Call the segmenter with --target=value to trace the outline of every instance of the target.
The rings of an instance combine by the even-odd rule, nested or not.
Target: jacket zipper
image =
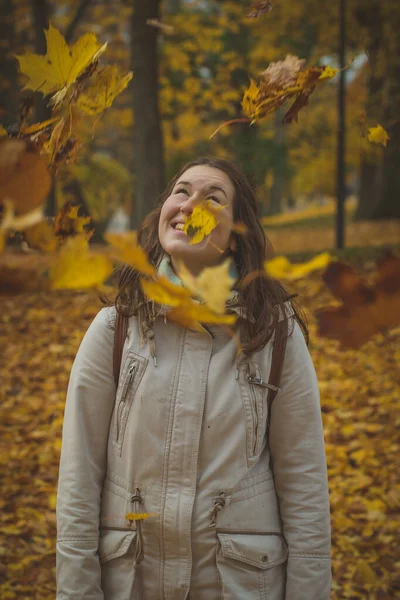
[[[137,363],[133,362],[130,366],[128,372],[128,376],[123,388],[120,400],[117,409],[117,416],[116,421],[117,425],[116,438],[117,444],[119,440],[120,430],[120,417],[122,416],[123,408],[125,404],[128,392],[134,379],[136,372],[137,367]]]
[[[252,456],[255,456],[256,452],[257,445],[259,418],[258,413],[258,409],[256,396],[252,382],[251,384],[248,378],[247,381],[253,406],[252,414],[253,428],[253,437],[254,435],[253,445]]]

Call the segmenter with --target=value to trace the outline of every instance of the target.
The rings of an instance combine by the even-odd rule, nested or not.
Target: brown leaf
[[[6,198],[11,200],[15,214],[20,215],[30,211],[42,205],[50,189],[51,179],[45,160],[37,151],[33,144],[27,141],[12,139],[0,139],[0,207]]]
[[[318,323],[318,332],[321,336],[339,340],[342,348],[359,348],[376,334],[398,326],[400,322],[400,259],[389,250],[385,254],[377,263],[376,283],[374,287],[367,286],[351,266],[339,261],[330,264],[325,271],[324,280],[334,295],[343,301],[340,306],[330,307],[316,311],[316,316]]]
[[[247,15],[248,18],[258,18],[264,14],[269,13],[275,5],[275,2],[268,0],[259,0],[254,2],[253,3],[250,11]]]

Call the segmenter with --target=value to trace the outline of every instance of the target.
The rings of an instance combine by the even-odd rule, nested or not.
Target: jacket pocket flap
[[[101,530],[101,535],[99,539],[98,554],[99,552],[100,565],[108,561],[121,556],[127,553],[136,537],[136,531],[105,530]]]
[[[221,545],[221,554],[225,557],[249,564],[264,570],[275,566],[285,561],[288,555],[288,548],[282,536],[278,534],[244,534],[218,533],[218,538]]]

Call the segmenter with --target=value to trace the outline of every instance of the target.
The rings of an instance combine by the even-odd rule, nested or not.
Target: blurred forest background
[[[82,203],[97,225],[94,241],[99,241],[106,228],[117,230],[136,227],[155,202],[165,184],[181,165],[198,155],[211,154],[228,157],[238,162],[257,186],[261,214],[265,217],[317,206],[310,214],[332,225],[336,190],[336,151],[338,132],[338,76],[317,90],[296,124],[283,126],[281,110],[258,125],[237,124],[226,128],[211,140],[210,135],[221,122],[241,116],[241,98],[251,75],[256,77],[271,61],[282,60],[288,53],[307,59],[307,64],[338,65],[339,25],[337,2],[279,0],[265,19],[247,18],[243,0],[73,0],[0,0],[1,78],[0,98],[1,120],[8,127],[18,120],[21,80],[15,55],[29,51],[44,54],[46,50],[44,31],[50,22],[63,32],[69,44],[85,32],[94,32],[102,42],[108,41],[108,61],[135,73],[131,84],[96,125],[95,137],[86,121],[80,124],[79,136],[85,141],[75,165],[63,166],[47,203],[47,215],[54,215],[68,198]],[[346,8],[347,27],[346,114],[346,212],[348,222],[400,218],[400,127],[397,115],[400,98],[400,13],[392,0],[352,0]],[[391,136],[387,149],[370,144],[363,137],[366,128],[381,123]],[[42,121],[51,115],[40,93],[36,96],[36,120]],[[400,230],[392,223],[387,241],[394,241]],[[279,221],[267,221],[273,231]],[[281,251],[294,251],[283,244]],[[321,241],[326,246],[326,231]],[[368,227],[364,237],[372,235]]]

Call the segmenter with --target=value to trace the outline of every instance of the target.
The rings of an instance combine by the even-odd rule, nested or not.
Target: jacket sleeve
[[[272,405],[270,431],[270,446],[276,491],[278,497],[284,536],[289,549],[285,600],[329,600],[331,585],[331,567],[330,512],[326,462],[318,383],[312,360],[299,325],[294,320],[294,331],[288,338],[280,388]]]
[[[102,600],[101,574],[98,556],[99,524],[101,491],[105,473],[108,436],[115,395],[112,363],[114,328],[113,319],[114,309],[106,308],[99,312],[85,334],[73,364],[68,387],[64,418],[56,511],[57,525],[56,566],[57,600]]]

